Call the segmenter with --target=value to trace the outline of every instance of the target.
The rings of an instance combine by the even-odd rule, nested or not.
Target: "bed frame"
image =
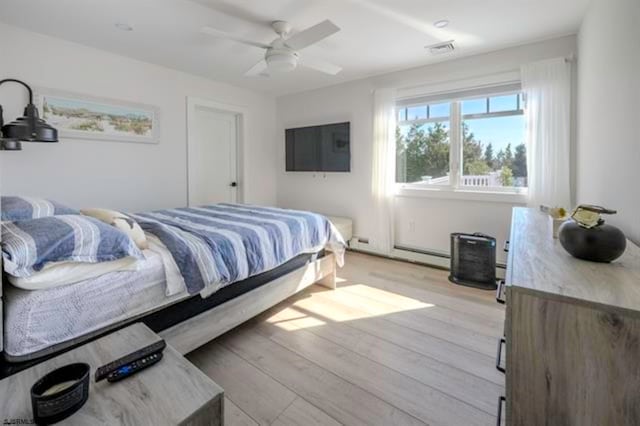
[[[270,308],[291,296],[316,283],[331,289],[336,289],[336,264],[335,255],[329,252],[325,256],[257,288],[158,333],[170,345],[183,355],[190,352]]]
[[[192,351],[295,294],[316,283],[331,289],[336,289],[336,259],[334,254],[326,251],[324,256],[316,259],[286,274],[272,280],[252,290],[238,296],[163,330],[158,333],[170,345],[183,355]],[[103,335],[113,332],[116,328],[97,332],[89,336],[82,336],[73,340],[69,346],[53,353],[33,360],[20,363],[14,367],[10,365],[10,371],[0,371],[0,378],[9,375],[50,358]],[[0,351],[1,353],[4,338],[2,324],[0,320]],[[2,312],[3,306],[1,302],[2,290],[0,285],[0,319],[2,319]],[[4,360],[0,362],[6,364]]]

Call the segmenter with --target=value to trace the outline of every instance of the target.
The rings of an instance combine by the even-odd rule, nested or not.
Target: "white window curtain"
[[[370,236],[369,241],[370,246],[376,251],[385,254],[390,254],[394,244],[394,228],[393,211],[395,180],[395,158],[396,154],[395,141],[396,120],[395,105],[395,89],[383,88],[375,90],[374,96],[373,148],[372,181],[372,193],[374,202],[375,234]]]
[[[570,168],[570,141],[571,65],[564,57],[528,64],[521,67],[522,88],[526,99],[525,114],[527,129],[528,202],[529,206],[536,207],[541,205],[571,208]]]

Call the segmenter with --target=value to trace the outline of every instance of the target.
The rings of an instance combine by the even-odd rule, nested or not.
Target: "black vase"
[[[604,223],[590,229],[582,227],[572,220],[569,220],[561,225],[559,232],[559,240],[564,249],[576,258],[597,262],[610,262],[620,257],[624,252],[626,248],[626,239],[624,233],[616,227]]]

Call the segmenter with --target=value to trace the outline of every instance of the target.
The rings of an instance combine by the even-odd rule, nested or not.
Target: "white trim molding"
[[[459,80],[434,83],[397,89],[396,96],[397,101],[425,96],[434,96],[445,93],[450,93],[462,91],[467,91],[471,89],[479,89],[488,88],[510,84],[517,84],[521,82],[520,70],[512,71]]]
[[[396,193],[396,197],[432,198],[475,201],[492,202],[505,203],[517,205],[525,205],[527,202],[527,191],[523,189],[519,192],[513,191],[481,188],[477,189],[454,189],[450,187],[440,188],[433,186],[419,188],[411,184],[397,184]]]
[[[349,251],[359,252],[392,259],[434,267],[446,270],[450,270],[450,254],[446,252],[431,250],[427,250],[420,248],[405,247],[395,246],[390,253],[382,253],[376,250],[366,241],[362,241],[357,237],[353,237],[349,243]],[[496,277],[502,280],[505,276],[506,265],[498,262],[496,265]]]

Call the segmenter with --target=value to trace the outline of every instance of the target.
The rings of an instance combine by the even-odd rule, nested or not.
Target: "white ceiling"
[[[0,5],[0,20],[9,24],[220,81],[278,95],[316,88],[377,74],[424,65],[434,62],[547,38],[576,33],[589,0],[193,0],[1,0]],[[268,78],[243,76],[244,72],[262,58],[263,50],[211,37],[199,33],[200,27],[207,25],[258,41],[269,42],[276,38],[268,23],[274,20],[288,20],[296,32],[329,18],[341,28],[340,32],[307,49],[302,53],[332,62],[344,68],[336,77],[305,69],[298,69],[292,73]],[[457,50],[445,56],[430,56],[423,46],[455,38]],[[450,19],[450,26],[441,30],[434,27],[433,22],[441,19]],[[130,32],[117,30],[115,22],[127,23],[135,29]]]

